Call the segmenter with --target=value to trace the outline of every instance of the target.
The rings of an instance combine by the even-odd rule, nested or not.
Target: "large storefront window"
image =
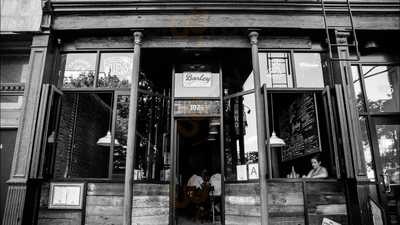
[[[81,178],[92,178],[123,179],[125,171],[128,135],[130,91],[133,57],[133,52],[105,52],[99,51],[91,53],[70,53],[64,54],[61,69],[63,73],[63,87],[64,93],[61,106],[59,132],[57,139],[57,154],[55,158],[54,178],[58,179]],[[171,83],[161,79],[156,80],[142,71],[139,75],[139,88],[137,114],[134,179],[150,181],[168,181],[170,176],[169,118],[170,102],[169,96]],[[155,68],[146,67],[150,74]]]

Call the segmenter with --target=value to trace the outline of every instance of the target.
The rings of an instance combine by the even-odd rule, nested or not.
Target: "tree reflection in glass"
[[[79,53],[75,54],[67,54],[64,58],[65,62],[65,66],[63,80],[63,88],[72,88],[93,87],[94,85],[95,75],[95,71],[96,53]]]
[[[369,112],[391,112],[400,111],[400,66],[388,66],[364,66],[362,67],[368,104]]]
[[[102,53],[100,60],[99,75],[97,85],[99,87],[110,87],[115,88],[130,87],[131,83],[131,78],[133,58],[133,53]]]

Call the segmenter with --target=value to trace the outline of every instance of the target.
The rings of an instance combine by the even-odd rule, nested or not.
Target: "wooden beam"
[[[235,35],[229,36],[225,35],[203,36],[188,36],[178,35],[176,36],[150,36],[146,37],[146,42],[142,43],[142,48],[244,48],[249,49],[250,45],[245,37]],[[63,51],[95,50],[102,49],[122,49],[133,50],[134,45],[131,37],[127,36],[112,36],[108,37],[90,37],[78,38],[71,42],[65,43],[63,47]],[[259,48],[288,49],[313,49],[320,50],[322,47],[316,48],[317,45],[312,43],[310,37],[306,36],[298,36],[294,37],[284,36],[260,36],[258,44]]]
[[[245,27],[262,28],[280,28],[313,29],[324,29],[323,16],[317,13],[312,14],[302,13],[275,13],[237,12],[224,13],[212,12],[191,12],[193,13],[169,14],[162,13],[156,14],[142,14],[138,13],[132,14],[109,15],[105,14],[101,15],[75,15],[71,14],[65,15],[59,15],[54,18],[54,22],[53,29],[58,30],[122,29],[165,28],[218,28],[223,27],[237,29]],[[400,27],[400,15],[397,13],[388,13],[384,15],[373,14],[354,15],[354,23],[356,29],[376,30],[398,30]],[[330,24],[341,25],[346,25],[349,18],[345,15],[336,15],[330,19]]]

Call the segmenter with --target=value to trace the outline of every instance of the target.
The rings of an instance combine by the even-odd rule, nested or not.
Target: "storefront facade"
[[[202,222],[220,224],[320,224],[329,220],[342,224],[375,224],[380,220],[389,225],[399,223],[400,144],[400,61],[398,53],[393,49],[400,34],[398,5],[394,2],[376,3],[354,2],[350,11],[347,3],[282,2],[230,2],[84,1],[53,0],[44,3],[41,30],[32,35],[29,63],[25,78],[25,92],[7,92],[5,87],[18,86],[9,81],[2,90],[2,97],[25,94],[16,138],[3,215],[3,224],[198,224]],[[198,189],[191,189],[189,183],[194,174],[215,184],[209,189],[200,185]],[[17,45],[16,36],[8,34],[1,37]],[[12,68],[11,57],[4,54],[4,64]],[[323,166],[312,170],[313,159]],[[11,116],[15,114],[2,106],[2,111]],[[12,47],[2,46],[2,54]],[[323,175],[312,179],[314,173]],[[371,13],[378,8],[382,13]]]

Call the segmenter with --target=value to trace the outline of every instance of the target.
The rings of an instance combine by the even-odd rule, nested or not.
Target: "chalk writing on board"
[[[314,94],[304,94],[298,95],[291,101],[287,110],[280,115],[280,128],[282,137],[286,143],[282,150],[282,161],[287,161],[307,155],[321,151],[320,150],[320,145],[319,140],[317,112]]]

